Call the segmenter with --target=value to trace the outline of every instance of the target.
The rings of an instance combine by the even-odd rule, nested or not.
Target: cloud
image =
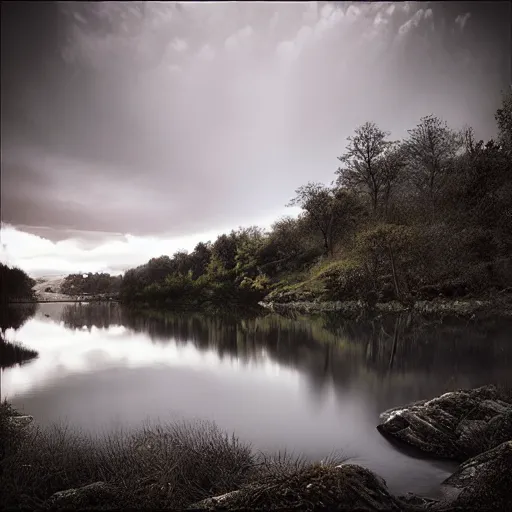
[[[413,16],[406,22],[400,26],[398,33],[403,36],[412,30],[418,27],[423,19],[428,19],[432,17],[432,10],[430,9],[425,10],[421,9],[415,12]]]
[[[215,50],[209,44],[205,44],[200,50],[197,54],[198,58],[209,61],[213,60],[215,56]]]
[[[180,250],[192,251],[199,242],[214,241],[220,234],[228,232],[239,227],[238,224],[223,226],[217,229],[179,237],[153,236],[136,236],[129,234],[74,231],[60,231],[61,239],[55,242],[45,237],[54,235],[48,228],[24,226],[22,230],[2,222],[0,230],[0,261],[9,265],[21,268],[31,276],[56,275],[83,272],[107,272],[113,274],[119,274],[130,268],[146,263],[151,258],[162,255],[171,255]],[[284,208],[279,211],[259,218],[253,224],[268,229],[277,218],[286,215],[296,216],[300,211],[296,208]]]
[[[466,12],[466,13],[462,15],[458,15],[455,19],[455,23],[460,27],[460,30],[464,30],[464,28],[466,24],[471,16],[471,14],[470,12]]]
[[[247,24],[247,26],[239,30],[230,36],[226,39],[224,45],[226,49],[230,50],[238,47],[246,42],[253,34],[253,30],[251,26]]]
[[[185,40],[178,38],[177,38],[172,42],[172,46],[175,51],[180,52],[187,50],[188,46],[187,42]]]
[[[500,89],[498,41],[482,49],[467,30],[452,34],[453,20],[475,8],[429,3],[269,3],[62,2],[46,3],[27,11],[17,2],[2,9],[2,221],[15,225],[51,227],[45,235],[55,241],[76,232],[130,233],[135,237],[173,239],[235,225],[246,225],[287,203],[296,188],[310,179],[330,183],[346,138],[356,126],[370,119],[400,137],[426,113],[440,113],[455,127],[472,124],[483,139],[494,133],[493,105]],[[436,34],[423,30],[436,20]],[[471,55],[471,61],[461,65],[461,53]]]

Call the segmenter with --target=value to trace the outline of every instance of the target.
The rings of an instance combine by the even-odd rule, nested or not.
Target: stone
[[[462,461],[495,447],[501,443],[512,438],[512,405],[507,397],[493,385],[469,390],[461,390],[443,394],[439,397],[388,410],[381,414],[380,423],[377,428],[381,434],[392,440],[401,442],[413,447],[430,456]]]
[[[47,502],[48,508],[83,509],[95,506],[101,506],[106,504],[112,500],[115,496],[115,491],[113,487],[104,482],[98,481],[82,487],[73,489],[69,489],[57,492],[52,495]]]
[[[512,440],[500,444],[494,448],[468,460],[460,465],[459,469],[441,484],[445,495],[445,506],[441,506],[439,510],[477,510],[508,511],[512,510]]]
[[[27,427],[34,420],[33,416],[29,415],[15,415],[9,417],[9,420],[12,425],[16,427]]]
[[[267,482],[253,484],[232,492],[204,500],[191,506],[189,510],[299,510],[310,511],[317,510],[350,511],[357,510],[361,512],[380,511],[403,511],[403,504],[389,493],[383,480],[367,469],[351,464],[343,464],[338,466],[315,465],[291,475],[275,478]]]

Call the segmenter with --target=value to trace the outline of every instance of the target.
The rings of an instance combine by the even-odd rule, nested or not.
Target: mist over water
[[[309,318],[268,315],[244,318],[171,313],[135,314],[115,304],[96,305],[42,304],[35,315],[17,331],[8,330],[7,339],[17,339],[40,353],[38,359],[2,371],[2,398],[8,397],[16,408],[33,415],[42,426],[64,421],[77,428],[96,433],[139,427],[143,421],[211,420],[262,451],[286,450],[319,460],[337,451],[372,469],[385,478],[392,491],[432,494],[454,465],[410,457],[392,446],[376,432],[379,413],[387,408],[434,396],[449,390],[492,383],[509,383],[512,352],[508,337],[510,325],[498,321],[481,325],[459,321],[423,323],[411,317],[392,318],[367,322],[344,321],[328,316]]]

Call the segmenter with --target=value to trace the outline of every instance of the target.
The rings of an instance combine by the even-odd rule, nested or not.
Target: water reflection
[[[35,315],[36,311],[36,304],[31,303],[17,305],[5,304],[0,304],[0,369],[23,364],[37,356],[36,352],[18,344],[15,340],[11,340],[6,337],[6,331],[9,330],[13,331],[17,330],[31,317]]]
[[[384,476],[393,490],[429,493],[447,474],[447,468],[427,461],[419,461],[401,454],[380,437],[375,429],[379,412],[395,405],[440,394],[446,390],[508,381],[512,347],[509,341],[510,322],[491,322],[477,325],[459,321],[421,322],[411,316],[356,322],[329,316],[286,318],[272,314],[242,317],[163,313],[138,314],[114,304],[43,304],[32,319],[18,330],[16,337],[40,353],[40,357],[24,366],[3,371],[2,393],[44,425],[63,418],[86,429],[127,428],[148,417],[166,419],[177,417],[211,419],[262,449],[289,449],[317,458],[339,449]]]

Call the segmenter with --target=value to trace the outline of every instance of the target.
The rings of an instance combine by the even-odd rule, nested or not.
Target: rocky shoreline
[[[192,505],[187,510],[271,510],[406,511],[452,512],[464,510],[479,510],[506,511],[512,510],[512,410],[512,392],[491,385],[474,389],[453,391],[432,399],[417,402],[382,412],[377,430],[388,439],[413,448],[431,457],[458,460],[460,467],[441,484],[442,498],[437,500],[410,494],[396,497],[390,493],[384,480],[367,469],[350,463],[332,464],[314,464],[293,473],[268,477],[222,495],[208,498]],[[93,482],[80,488],[62,490],[52,495],[45,503],[46,508],[53,510],[99,507],[103,509],[113,508],[119,491],[106,482]],[[23,430],[32,420],[31,416],[12,416],[12,425]]]
[[[423,315],[471,317],[479,318],[488,316],[505,317],[512,318],[512,305],[507,302],[492,300],[452,300],[446,299],[422,300],[411,303],[403,303],[396,301],[377,303],[371,307],[362,300],[342,301],[323,301],[311,300],[283,302],[269,301],[261,301],[259,305],[271,311],[279,313],[295,312],[308,314],[336,312],[348,317],[356,316],[362,313],[371,312],[378,314],[398,314],[408,312],[413,312]]]
[[[454,391],[433,399],[414,403],[382,413],[378,431],[387,437],[410,446],[432,457],[456,459],[461,462],[459,468],[441,484],[442,498],[438,500],[409,494],[395,497],[389,493],[384,480],[366,469],[350,464],[327,467],[317,466],[303,473],[297,481],[281,481],[250,487],[205,500],[194,505],[190,509],[210,510],[271,509],[276,502],[280,509],[316,510],[405,511],[428,511],[444,512],[472,510],[512,511],[512,395],[491,385],[471,390]]]

